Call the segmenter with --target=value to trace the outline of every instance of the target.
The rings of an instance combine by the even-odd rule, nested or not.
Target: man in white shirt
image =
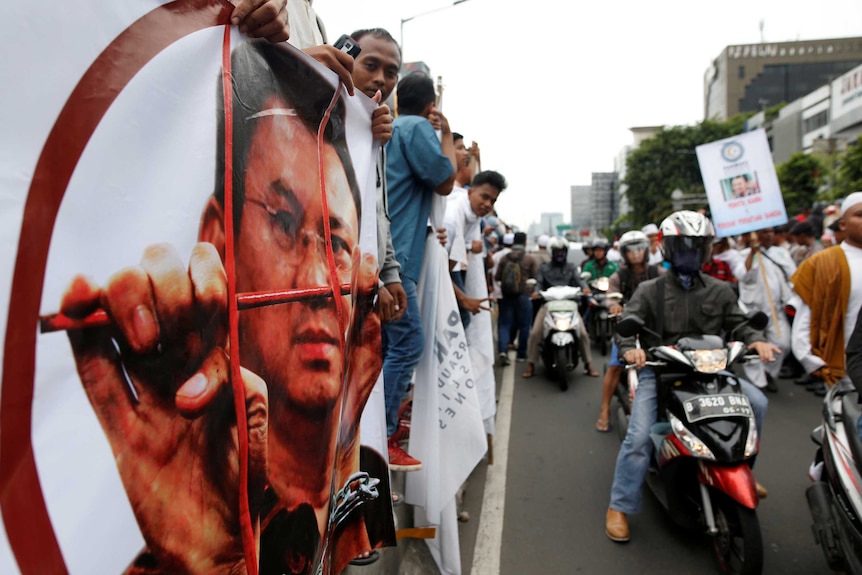
[[[659,230],[655,223],[650,223],[642,228],[642,232],[648,237],[650,244],[648,255],[648,265],[660,265],[664,260],[661,244],[659,240]]]
[[[862,307],[862,192],[856,192],[847,196],[842,205],[841,231],[847,235],[840,246],[832,247],[818,253],[805,260],[791,279],[800,299],[793,327],[792,349],[807,373],[832,385],[845,375],[845,348],[854,328],[857,315]]]

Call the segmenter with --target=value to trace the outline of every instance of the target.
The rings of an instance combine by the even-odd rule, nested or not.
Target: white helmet
[[[624,233],[619,240],[619,251],[626,263],[630,263],[626,255],[628,253],[639,250],[643,251],[645,256],[646,251],[649,247],[649,240],[646,234],[638,230],[632,230]]]
[[[660,234],[665,259],[675,266],[678,261],[677,256],[684,252],[692,252],[696,250],[699,254],[700,265],[707,262],[711,255],[711,245],[716,233],[711,221],[705,216],[697,212],[682,210],[671,214],[661,223]]]
[[[548,250],[552,252],[556,250],[565,250],[567,253],[569,247],[568,243],[564,238],[560,237],[552,237],[548,242],[547,246]]]

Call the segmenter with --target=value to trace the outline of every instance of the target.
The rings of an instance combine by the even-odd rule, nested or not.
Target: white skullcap
[[[537,239],[537,245],[540,247],[547,247],[550,237],[546,234],[541,234]]]
[[[514,244],[514,233],[509,232],[511,233],[508,233],[504,234],[503,239],[503,245],[510,246]]]
[[[843,202],[841,208],[841,212],[842,216],[846,214],[848,210],[858,204],[862,203],[862,191],[858,191],[849,195]]]
[[[659,230],[656,224],[651,223],[643,227],[641,231],[646,235],[658,234]]]

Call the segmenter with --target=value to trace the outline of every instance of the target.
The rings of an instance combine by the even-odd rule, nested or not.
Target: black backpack
[[[516,252],[513,251],[506,255],[502,263],[503,267],[501,274],[501,290],[504,297],[517,297],[523,292],[521,263],[524,253],[520,250]]]

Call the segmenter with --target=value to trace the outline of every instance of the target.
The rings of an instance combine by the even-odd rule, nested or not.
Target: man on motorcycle
[[[592,250],[592,258],[584,263],[582,267],[582,272],[589,272],[591,275],[590,280],[594,280],[603,277],[609,277],[618,271],[619,266],[607,258],[608,242],[603,239],[598,239],[593,243]]]
[[[540,297],[540,292],[554,286],[567,286],[580,287],[587,294],[589,290],[579,275],[575,265],[567,262],[568,250],[568,242],[563,238],[556,237],[550,240],[551,261],[540,266],[536,279],[536,286],[531,296],[534,300]],[[542,339],[543,324],[545,316],[545,309],[543,306],[536,316],[529,336],[528,347],[528,365],[521,377],[528,378],[533,377],[535,369],[539,356],[539,345]],[[589,339],[584,326],[584,322],[580,320],[580,352],[584,360],[584,370],[586,375],[597,377],[598,373],[593,369]]]
[[[626,307],[625,316],[636,316],[652,329],[661,331],[660,340],[647,333],[641,334],[643,349],[636,347],[636,337],[620,338],[619,350],[626,362],[638,367],[639,385],[634,400],[626,437],[621,446],[616,465],[609,507],[606,518],[606,534],[612,541],[625,542],[631,538],[626,515],[640,512],[642,498],[641,487],[646,475],[654,446],[649,431],[658,418],[658,396],[656,372],[646,366],[646,350],[657,345],[672,345],[682,337],[735,331],[734,336],[741,339],[765,361],[771,361],[778,348],[766,342],[762,334],[744,324],[745,316],[737,304],[736,297],[728,284],[700,273],[701,266],[709,257],[715,232],[711,221],[701,214],[689,211],[680,211],[672,214],[662,222],[661,228],[664,257],[671,265],[669,274],[641,284]],[[768,400],[754,385],[740,379],[742,390],[751,402],[759,438]],[[663,301],[658,301],[658,283],[662,283]],[[765,490],[758,484],[758,496],[765,497]]]
[[[608,294],[619,293],[623,296],[622,302],[613,302],[608,310],[611,315],[620,315],[623,310],[622,303],[630,300],[636,289],[641,283],[649,279],[657,278],[664,270],[659,266],[647,264],[647,251],[649,247],[649,241],[646,235],[637,229],[622,234],[619,248],[624,266],[610,276]],[[615,389],[620,380],[623,369],[623,364],[619,362],[617,341],[613,341],[608,368],[603,380],[602,399],[599,417],[596,423],[596,431],[605,432],[609,430],[609,405]]]

